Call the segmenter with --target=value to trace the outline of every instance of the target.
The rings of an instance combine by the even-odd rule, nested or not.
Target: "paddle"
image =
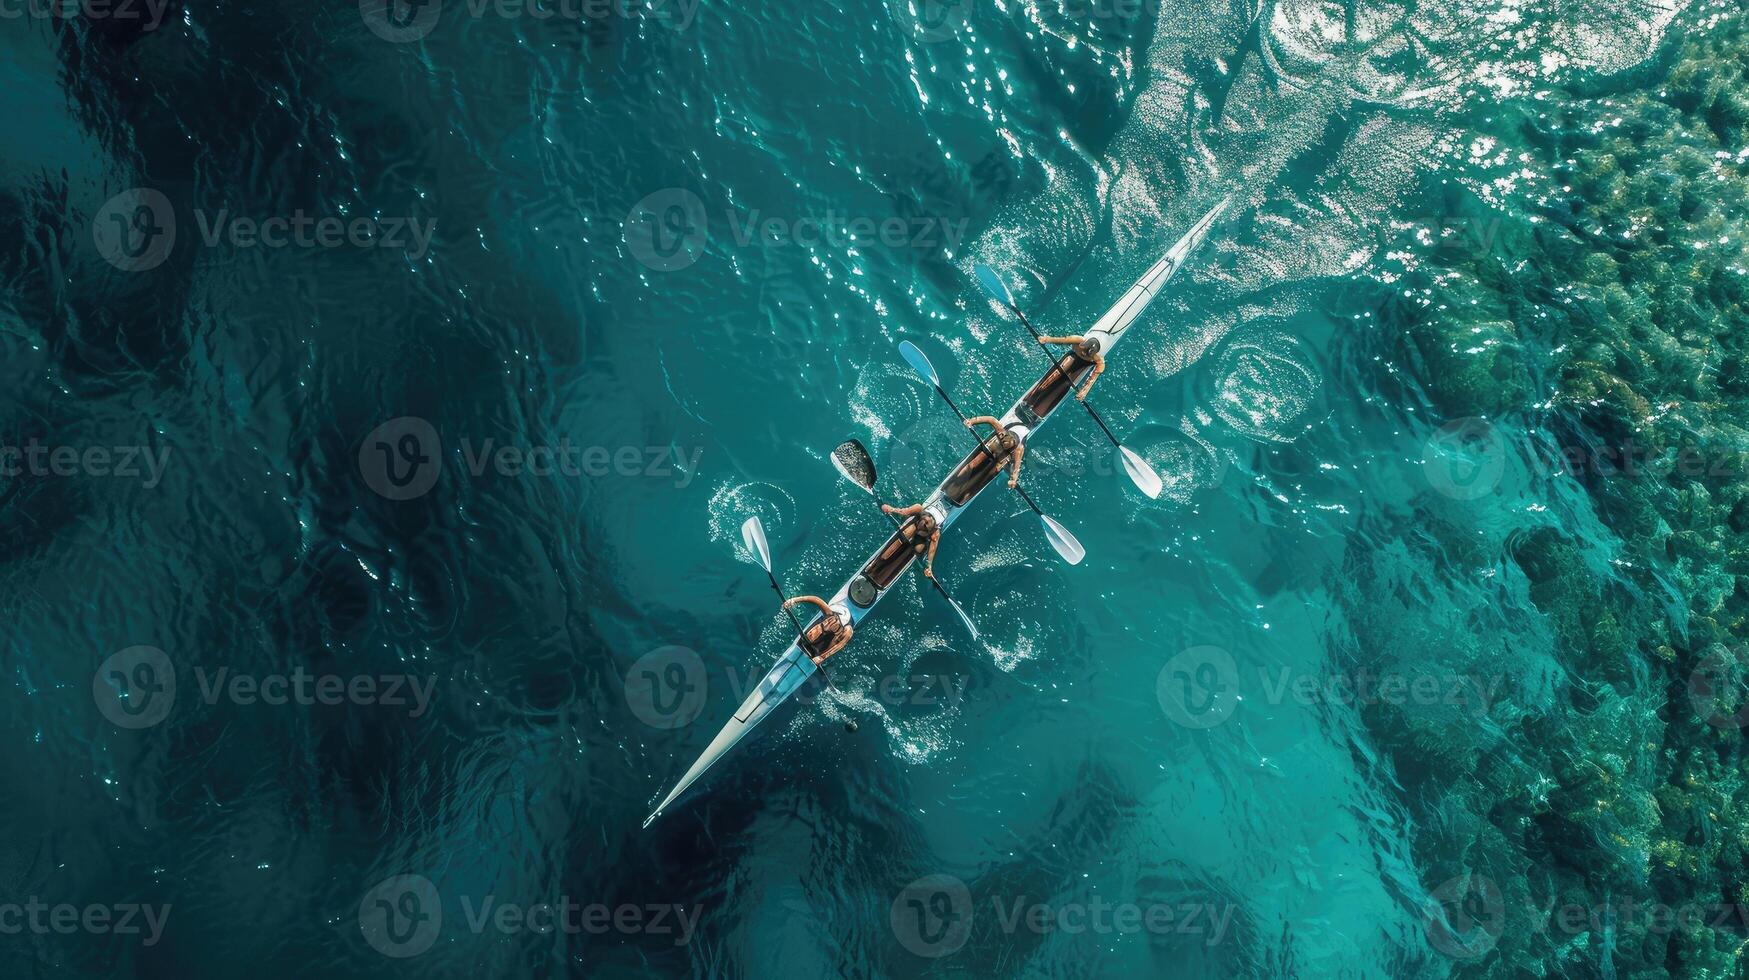
[[[758,516],[754,515],[748,518],[742,526],[743,542],[767,573],[768,579],[781,601],[787,601],[773,573],[770,551],[764,528]],[[798,646],[804,655],[812,656],[808,649],[805,631],[792,610],[785,606],[784,610],[798,634]],[[837,689],[822,664],[816,663],[815,668],[829,688]]]
[[[1041,510],[1023,488],[1016,486],[1015,490],[1042,521],[1047,539],[1060,556],[1071,565],[1079,564],[1085,558],[1085,550],[1069,531]],[[940,396],[964,423],[967,419],[941,386],[938,376],[924,353],[908,340],[899,344],[900,353],[917,374],[931,385]],[[993,455],[983,439],[972,433],[982,451],[993,459]]]
[[[1135,485],[1151,499],[1157,499],[1164,488],[1162,479],[1152,467],[1137,454],[1121,444],[1092,406],[1081,400],[1075,399],[1087,411],[1107,437],[1118,450],[1125,471]],[[1037,342],[1041,336],[1015,302],[1005,283],[989,266],[980,263],[973,268],[976,276],[987,293],[1021,322]],[[1060,365],[1052,358],[1053,373],[1061,372]],[[1049,354],[1039,345],[1039,351],[1049,358]]]
[[[872,459],[864,446],[857,439],[850,439],[838,446],[832,453],[832,462],[840,474],[869,493],[878,506],[884,503],[875,491],[876,479],[876,470]],[[973,640],[977,641],[981,638],[973,621],[935,577],[925,577],[954,610],[968,630]],[[882,512],[896,528],[903,526],[898,519],[882,510]]]
[[[765,531],[759,517],[755,515],[748,518],[742,526],[743,543],[767,573],[769,582],[781,601],[788,601],[774,575],[770,550]],[[795,628],[799,637],[805,637],[804,629],[792,611],[786,607],[785,611]]]

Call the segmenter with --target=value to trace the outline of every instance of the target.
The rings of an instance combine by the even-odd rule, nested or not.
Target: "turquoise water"
[[[0,81],[15,98],[0,166],[4,538],[6,803],[0,810],[0,963],[18,976],[1732,976],[1745,943],[1742,641],[1748,638],[1744,234],[1749,45],[1730,3],[1142,4],[481,4],[267,6],[181,0],[58,19],[20,8],[0,19]],[[1157,502],[1132,489],[1091,419],[1065,412],[1028,449],[1024,484],[1087,548],[1079,567],[1056,560],[1021,501],[994,489],[943,538],[935,569],[981,630],[975,643],[936,596],[907,580],[812,687],[648,831],[638,826],[786,644],[788,626],[738,530],[759,515],[786,590],[831,595],[887,534],[887,523],[827,458],[846,437],[870,446],[886,501],[920,500],[967,448],[959,423],[895,356],[899,340],[918,343],[968,414],[1000,414],[1042,371],[1027,334],[981,297],[971,264],[997,267],[1046,333],[1083,330],[1207,207],[1233,194],[1230,212],[1117,353],[1090,400],[1167,483]]]

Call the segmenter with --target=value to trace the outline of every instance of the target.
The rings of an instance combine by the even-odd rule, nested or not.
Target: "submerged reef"
[[[1490,102],[1450,144],[1466,178],[1430,190],[1446,200],[1447,220],[1398,228],[1364,303],[1378,319],[1381,359],[1406,368],[1391,378],[1428,426],[1462,424],[1468,451],[1495,463],[1499,481],[1487,494],[1426,492],[1389,529],[1397,544],[1432,558],[1409,564],[1383,546],[1352,558],[1345,607],[1357,657],[1376,664],[1413,656],[1492,687],[1492,695],[1438,709],[1377,705],[1362,712],[1375,744],[1393,746],[1385,766],[1410,817],[1429,916],[1429,945],[1457,976],[1739,976],[1749,944],[1749,797],[1744,788],[1749,652],[1749,134],[1749,28],[1737,6],[1699,5],[1682,14],[1658,58],[1623,76],[1555,78],[1542,90]]]

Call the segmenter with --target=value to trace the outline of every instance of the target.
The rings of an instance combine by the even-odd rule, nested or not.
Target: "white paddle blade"
[[[927,358],[922,351],[909,341],[902,341],[899,345],[900,353],[916,373],[933,386],[939,388],[940,384],[938,376]]]
[[[991,297],[1006,307],[1013,308],[1015,304],[1008,288],[1001,278],[987,265],[980,263],[974,267],[975,274],[983,288]]]
[[[748,518],[742,527],[743,542],[747,549],[768,573],[773,569],[768,542],[762,523],[756,515]]]
[[[1085,550],[1077,539],[1064,527],[1048,515],[1040,514],[1041,519],[1048,541],[1061,557],[1071,565],[1077,565],[1085,558]]]
[[[1155,470],[1137,454],[1126,447],[1119,446],[1119,451],[1125,471],[1134,484],[1150,499],[1158,499],[1163,489],[1163,481]]]
[[[980,640],[980,635],[975,625],[970,617],[952,597],[943,590],[942,594],[959,617],[971,636],[972,641],[976,642]]]

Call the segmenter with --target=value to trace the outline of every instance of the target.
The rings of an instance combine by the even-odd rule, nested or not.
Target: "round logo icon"
[[[1710,725],[1718,729],[1739,730],[1749,723],[1749,686],[1746,681],[1745,665],[1725,645],[1714,643],[1688,680],[1688,693],[1697,715]]]
[[[1504,898],[1498,886],[1487,876],[1466,873],[1447,880],[1431,893],[1423,910],[1430,945],[1453,959],[1475,959],[1493,949],[1504,929],[1505,919]]]
[[[934,874],[917,879],[902,889],[890,907],[890,923],[900,944],[916,956],[932,959],[950,955],[964,946],[970,935],[974,909],[970,890],[963,881],[950,875]]]
[[[1490,423],[1480,418],[1460,418],[1444,424],[1424,445],[1423,472],[1430,485],[1439,493],[1460,501],[1474,500],[1493,492],[1498,486],[1504,474],[1506,462],[1506,449],[1503,441]]]
[[[654,728],[671,731],[689,725],[701,714],[705,705],[708,685],[705,665],[697,653],[689,648],[680,646],[664,646],[651,651],[634,662],[626,673],[624,688],[628,706],[639,719]]]
[[[895,19],[917,40],[924,43],[933,43],[953,38],[961,25],[965,23],[971,4],[971,0],[910,0],[905,5],[893,5]]]
[[[383,955],[394,958],[408,958],[425,952],[434,944],[441,931],[443,914],[438,890],[430,880],[420,875],[401,874],[387,878],[366,892],[360,904],[358,914],[361,931],[367,943]]]
[[[126,729],[140,729],[157,725],[168,716],[175,702],[176,682],[172,661],[163,650],[149,646],[133,646],[109,656],[96,670],[92,684],[94,701],[102,714],[117,726]]]
[[[437,22],[441,11],[441,0],[360,0],[359,6],[361,18],[370,31],[389,43],[407,43],[420,41],[430,34]]]
[[[100,255],[118,269],[128,272],[146,271],[161,265],[169,256],[176,241],[176,221],[173,207],[166,196],[153,189],[135,188],[118,194],[105,203],[95,216],[92,229],[94,243]]]
[[[1185,649],[1167,662],[1157,676],[1157,698],[1167,717],[1179,725],[1194,729],[1208,729],[1220,724],[1232,716],[1239,699],[1239,676],[1235,661],[1224,648],[1213,646],[1197,646]]]
[[[643,197],[627,214],[623,227],[624,240],[631,255],[642,265],[656,272],[674,272],[690,267],[701,257],[708,239],[708,217],[704,203],[696,194],[684,188],[667,188]]]
[[[370,488],[387,499],[400,501],[419,497],[430,491],[437,481],[442,469],[442,452],[441,441],[434,427],[421,417],[405,416],[389,420],[371,431],[360,446],[358,459],[361,475]]]

